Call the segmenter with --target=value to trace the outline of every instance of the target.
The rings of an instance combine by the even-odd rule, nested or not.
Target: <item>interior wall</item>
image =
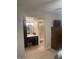
[[[45,21],[45,46],[47,49],[51,48],[51,30],[52,22],[53,18],[49,17],[47,18],[46,16]]]
[[[24,46],[24,42],[23,29],[23,13],[22,15],[21,11],[18,10],[17,17],[17,59],[25,59],[25,55]]]

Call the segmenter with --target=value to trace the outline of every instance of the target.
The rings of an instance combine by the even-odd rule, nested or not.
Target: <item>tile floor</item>
[[[26,50],[26,58],[29,59],[54,59],[55,55],[56,55],[56,51],[52,49],[45,49],[43,45],[41,44],[37,46],[32,46],[28,48],[24,49]]]

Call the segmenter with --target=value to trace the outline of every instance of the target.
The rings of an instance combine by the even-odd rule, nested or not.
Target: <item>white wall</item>
[[[47,49],[51,48],[51,29],[53,18],[52,17],[49,17],[45,18],[45,46]]]
[[[23,30],[23,16],[21,12],[20,13],[18,9],[17,22],[17,59],[25,59],[25,54],[24,47],[24,43]]]

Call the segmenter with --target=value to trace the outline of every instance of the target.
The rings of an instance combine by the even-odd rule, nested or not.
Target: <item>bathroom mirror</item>
[[[27,23],[26,28],[27,26],[27,34],[33,34],[34,32],[34,28],[33,23]]]

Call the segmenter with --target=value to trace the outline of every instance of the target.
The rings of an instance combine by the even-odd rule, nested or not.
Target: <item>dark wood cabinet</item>
[[[32,43],[32,45],[38,45],[38,36],[33,36],[31,37],[27,37],[27,41],[29,42],[26,43]]]
[[[25,48],[30,47],[28,44],[32,43],[31,44],[31,46],[39,45],[38,44],[38,36],[34,36],[30,37],[26,37],[28,38],[24,41],[25,43]]]
[[[51,27],[51,48],[52,48],[56,50],[57,50],[61,48],[62,48],[62,27]]]

